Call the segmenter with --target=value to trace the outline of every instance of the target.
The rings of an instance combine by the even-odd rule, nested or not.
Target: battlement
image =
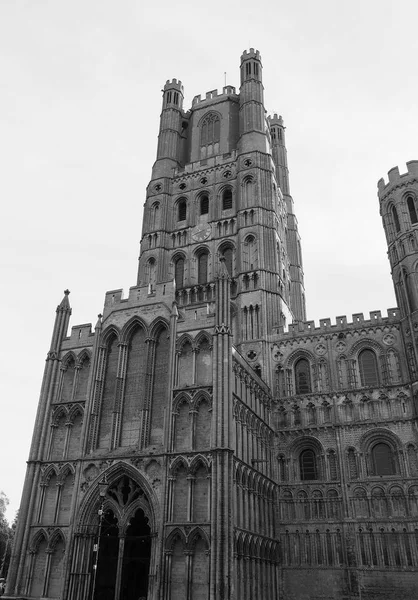
[[[70,348],[76,348],[84,346],[91,346],[93,343],[94,332],[92,332],[92,323],[87,323],[83,324],[72,326],[70,336],[65,337],[62,344],[62,350],[66,350]]]
[[[365,319],[363,313],[354,313],[352,316],[352,322],[347,322],[347,316],[345,315],[335,317],[335,324],[332,324],[330,318],[319,319],[319,327],[316,327],[314,321],[297,322],[289,324],[287,333],[283,330],[278,332],[285,336],[287,335],[294,336],[299,334],[314,333],[325,333],[338,332],[344,330],[362,328],[378,325],[389,324],[399,321],[400,317],[400,312],[399,308],[389,308],[387,311],[387,317],[382,317],[381,310],[371,311],[369,314],[369,319]]]
[[[390,190],[394,187],[398,185],[406,182],[409,177],[418,177],[418,160],[413,160],[406,163],[407,169],[407,173],[400,174],[399,167],[394,167],[388,171],[388,183],[385,182],[384,178],[381,178],[378,182],[378,194],[380,198]]]
[[[167,80],[163,90],[164,92],[168,90],[172,90],[174,89],[181,92],[183,94],[184,92],[184,88],[181,81],[174,78],[171,81]]]
[[[113,311],[128,308],[148,305],[152,303],[154,304],[160,302],[164,303],[168,306],[171,306],[174,296],[174,288],[173,281],[169,281],[165,283],[158,283],[151,292],[148,285],[129,287],[129,294],[127,298],[124,297],[123,289],[117,289],[108,291],[105,295],[104,312],[104,319]]]
[[[270,127],[274,125],[278,125],[284,128],[283,119],[281,115],[278,116],[275,112],[273,116],[269,115],[267,117],[268,124]]]
[[[203,100],[201,95],[197,95],[193,98],[192,103],[192,107],[195,107],[195,105],[203,103],[209,101],[217,100],[221,100],[228,96],[236,95],[236,87],[229,85],[222,87],[222,94],[218,94],[218,90],[216,89],[206,92],[205,97]]]
[[[253,58],[258,60],[261,61],[261,56],[258,50],[253,49],[255,48],[250,48],[250,50],[249,51],[245,50],[241,56],[241,62],[248,60]]]

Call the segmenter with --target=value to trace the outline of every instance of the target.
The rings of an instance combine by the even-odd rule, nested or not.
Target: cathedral
[[[164,85],[156,158],[146,192],[137,281],[125,298],[120,288],[107,292],[97,323],[68,326],[71,313],[68,289],[58,306],[42,384],[5,598],[76,600],[320,600],[415,600],[418,596],[418,161],[410,161],[403,175],[395,166],[378,184],[378,196],[398,308],[320,321],[318,326],[306,317],[301,241],[289,182],[283,117],[266,115],[263,97],[262,64],[259,52],[251,48],[240,56],[240,90],[230,85],[195,96],[188,111],[183,106],[183,84],[175,78]]]

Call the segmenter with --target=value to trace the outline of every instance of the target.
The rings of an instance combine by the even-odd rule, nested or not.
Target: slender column
[[[121,583],[122,579],[123,561],[124,550],[125,540],[125,536],[120,534],[119,538],[119,542],[118,557],[116,575],[115,589],[115,593],[114,600],[119,600],[121,597]]]

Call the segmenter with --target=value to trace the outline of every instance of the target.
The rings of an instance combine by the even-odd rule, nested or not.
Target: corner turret
[[[184,89],[182,83],[176,79],[168,80],[163,89],[163,101],[157,151],[157,159],[154,165],[153,170],[152,179],[163,177],[171,176],[173,168],[177,167],[181,161],[181,140],[182,132],[185,128],[183,122],[183,109]]]
[[[262,68],[261,57],[259,51],[252,48],[247,52],[246,50],[241,56],[241,62],[240,69],[241,75],[240,98],[240,152],[256,151],[268,152],[267,138],[265,132],[264,89],[262,83]]]
[[[411,377],[412,381],[418,381],[418,340],[414,332],[418,331],[418,273],[417,269],[418,253],[418,160],[407,162],[407,172],[401,175],[398,167],[392,168],[388,173],[389,180],[387,184],[381,178],[378,183],[378,194],[380,206],[380,211],[386,236],[392,278],[396,296],[401,315],[401,324],[407,344],[407,349]]]

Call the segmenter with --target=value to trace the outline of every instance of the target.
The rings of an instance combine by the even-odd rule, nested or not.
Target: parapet
[[[236,87],[229,85],[223,87],[222,94],[218,94],[218,90],[216,89],[206,92],[205,97],[202,101],[202,95],[197,95],[193,98],[192,103],[192,108],[196,105],[207,101],[218,100],[218,99],[222,100],[224,96],[236,95]]]
[[[241,56],[241,62],[254,58],[260,61],[261,61],[261,56],[258,50],[253,49],[255,48],[250,48],[250,50],[249,51],[245,50]]]
[[[76,325],[71,328],[71,334],[63,340],[62,350],[65,350],[69,348],[73,348],[85,346],[91,346],[93,342],[94,333],[92,331],[92,323],[85,323],[87,324]]]
[[[273,113],[275,114],[272,117],[271,115],[267,116],[267,120],[270,127],[274,125],[278,125],[282,127],[284,127],[283,123],[283,119],[281,115],[278,116],[277,113]]]
[[[174,78],[170,81],[171,80],[167,80],[165,85],[163,91],[170,90],[174,89],[180,91],[183,95],[184,91],[184,88],[181,81]]]
[[[414,177],[418,179],[418,160],[413,160],[406,163],[407,169],[407,173],[400,174],[398,166],[394,167],[388,171],[388,184],[382,177],[378,182],[378,194],[380,198],[389,191],[393,188],[397,186],[407,182],[410,177]]]
[[[294,336],[298,334],[315,333],[337,333],[340,331],[367,327],[400,321],[400,312],[399,308],[389,308],[387,311],[387,317],[382,317],[381,310],[371,311],[369,314],[369,319],[365,319],[363,313],[354,313],[352,316],[352,322],[347,322],[347,316],[344,315],[335,317],[335,324],[332,324],[330,318],[319,319],[319,327],[316,327],[314,321],[300,321],[288,325],[288,335]]]

